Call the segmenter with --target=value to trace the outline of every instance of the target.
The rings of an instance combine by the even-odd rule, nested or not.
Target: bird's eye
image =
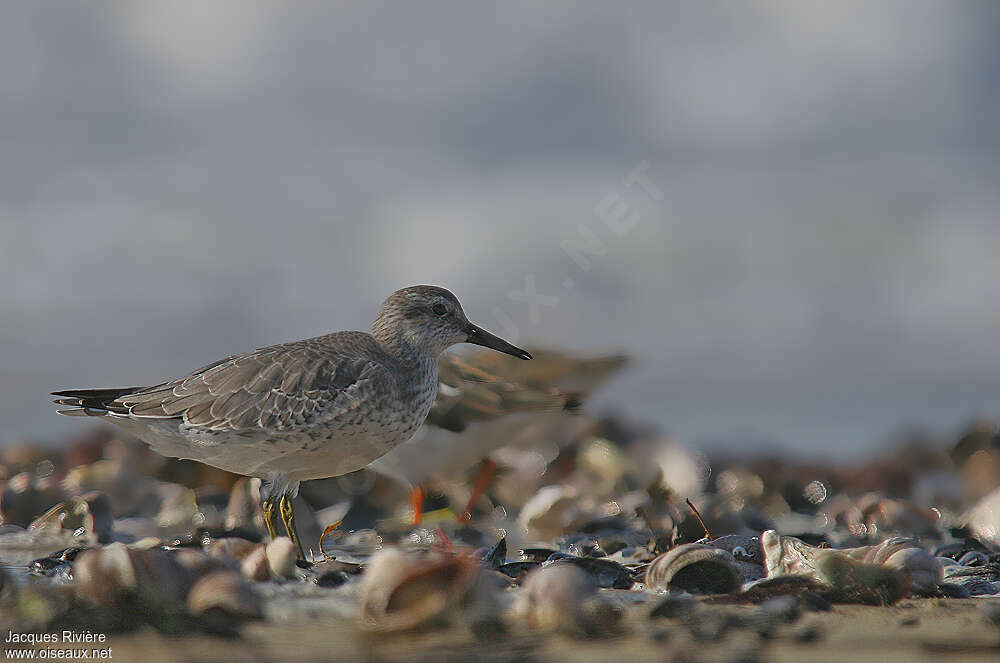
[[[433,305],[432,310],[436,315],[441,316],[445,315],[447,313],[447,309],[445,305],[441,303],[437,303]]]

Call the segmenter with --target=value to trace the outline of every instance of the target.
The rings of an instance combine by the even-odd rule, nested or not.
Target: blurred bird
[[[419,523],[423,512],[423,488],[432,481],[453,479],[463,476],[479,461],[485,462],[474,483],[466,506],[458,515],[461,520],[469,519],[474,505],[485,491],[497,466],[489,455],[502,447],[529,449],[545,444],[560,446],[573,440],[591,422],[579,413],[583,400],[628,362],[624,355],[580,357],[550,350],[532,350],[537,370],[523,372],[515,362],[494,361],[487,353],[473,351],[443,355],[439,362],[438,396],[425,424],[409,442],[399,446],[369,466],[372,470],[410,485],[414,522]]]

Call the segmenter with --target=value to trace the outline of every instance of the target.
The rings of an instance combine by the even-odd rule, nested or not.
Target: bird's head
[[[473,324],[467,318],[460,303],[451,292],[441,287],[426,285],[417,285],[398,290],[385,300],[381,310],[372,327],[372,334],[379,342],[393,347],[400,343],[435,357],[453,344],[468,342],[483,346],[527,360],[532,358],[530,354]]]

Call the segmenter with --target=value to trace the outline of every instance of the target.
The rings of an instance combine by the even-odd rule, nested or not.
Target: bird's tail
[[[113,411],[112,403],[120,397],[138,391],[141,387],[131,387],[127,388],[95,389],[77,389],[52,392],[52,395],[62,397],[54,400],[55,405],[68,406],[72,409],[59,410],[58,413],[69,416],[104,416]]]

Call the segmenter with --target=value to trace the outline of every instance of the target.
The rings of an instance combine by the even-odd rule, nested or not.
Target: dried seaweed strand
[[[704,531],[706,538],[710,541],[714,539],[710,531],[698,510],[688,497],[685,500],[687,504],[690,508],[694,514],[699,523],[702,527]]]

